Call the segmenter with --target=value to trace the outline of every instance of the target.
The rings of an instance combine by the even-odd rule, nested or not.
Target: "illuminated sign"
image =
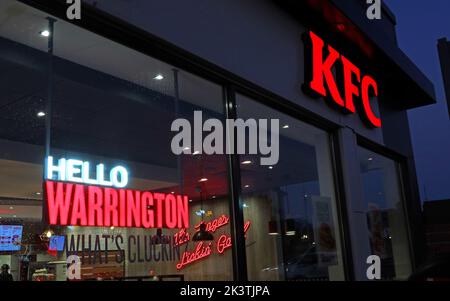
[[[189,228],[188,196],[124,189],[51,181],[45,181],[45,187],[49,224],[67,226],[129,227],[146,228]]]
[[[303,86],[306,92],[311,92],[315,95],[321,96],[332,100],[332,102],[345,111],[351,113],[355,113],[355,101],[357,99],[356,106],[362,107],[362,112],[361,116],[373,127],[381,127],[381,122],[380,118],[376,116],[371,107],[370,100],[370,96],[378,96],[378,85],[374,78],[368,75],[363,75],[360,69],[343,55],[329,45],[326,46],[324,41],[314,33],[310,31],[305,37],[305,44],[306,48],[305,59],[305,85]],[[338,84],[335,74],[342,73],[343,84]],[[340,88],[343,88],[343,93],[341,94]]]
[[[222,227],[228,224],[230,219],[229,218],[228,216],[223,215],[211,221],[207,222],[206,223],[206,231],[214,233],[217,229]],[[201,222],[194,227],[197,231],[200,229],[200,225],[205,222]]]
[[[174,234],[174,244],[175,246],[179,246],[183,244],[188,243],[190,240],[190,234],[185,230],[187,229],[183,229],[178,232]]]
[[[217,246],[216,247],[219,254],[223,254],[227,249],[231,248],[232,245],[231,240],[231,236],[227,235],[221,235],[218,240],[217,242]],[[249,230],[251,223],[252,222],[248,221],[244,224],[244,235],[246,239],[247,237],[247,231]]]
[[[181,260],[176,266],[177,270],[180,270],[187,266],[203,259],[208,258],[212,254],[214,249],[213,242],[209,242],[206,244],[203,242],[199,242],[193,251],[186,251],[182,253]],[[226,234],[222,234],[218,239],[215,245],[215,250],[216,248],[218,254],[221,255],[228,249],[232,246],[231,236]],[[228,224],[230,220],[229,216],[223,215],[219,217],[206,223],[207,227],[207,231],[211,232],[215,232],[219,228],[224,226]],[[190,242],[190,235],[183,229],[174,235],[174,245],[179,246],[186,243]],[[244,233],[246,239],[247,237],[247,233],[251,224],[250,220],[244,223]],[[195,228],[198,232],[200,226],[203,222],[202,222],[195,226]]]
[[[106,168],[104,164],[97,164],[94,168],[90,162],[73,159],[60,158],[56,163],[52,156],[49,156],[46,161],[46,179],[50,180],[63,181],[88,184],[89,185],[96,185],[112,187],[122,188],[127,186],[129,177],[127,169],[122,166],[116,166],[110,169],[109,174],[105,175]],[[94,170],[96,175],[93,179],[91,175]]]
[[[177,270],[181,270],[182,269],[186,266],[193,263],[205,258],[209,257],[212,253],[212,243],[210,242],[206,244],[203,243],[205,242],[199,242],[196,247],[194,251],[192,252],[187,251],[183,253],[181,261],[177,264],[176,265]]]

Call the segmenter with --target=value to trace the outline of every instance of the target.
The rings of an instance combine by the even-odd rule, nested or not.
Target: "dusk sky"
[[[427,76],[434,83],[437,99],[437,104],[409,111],[410,123],[417,169],[422,200],[450,199],[450,119],[447,108],[437,49],[437,39],[445,37],[450,41],[450,0],[384,0],[397,17],[397,31],[399,46]]]

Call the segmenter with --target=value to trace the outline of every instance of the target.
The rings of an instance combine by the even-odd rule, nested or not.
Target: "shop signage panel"
[[[104,164],[97,164],[95,171],[96,177],[90,177],[94,172],[89,169],[93,166],[90,162],[61,158],[56,164],[52,157],[48,157],[46,163],[46,175],[47,179],[44,183],[44,188],[48,219],[49,225],[74,226],[110,227],[119,227],[185,229],[189,227],[189,218],[188,197],[181,195],[128,189],[124,189],[128,182],[128,171],[122,166],[113,167],[109,172],[109,176],[105,176],[106,170]]]
[[[360,115],[369,126],[378,128],[381,127],[382,123],[380,118],[376,116],[371,106],[371,97],[378,97],[379,93],[379,89],[377,81],[370,75],[364,74],[359,67],[354,64],[347,58],[317,35],[310,30],[304,37],[305,49],[305,81],[303,88],[306,93],[315,97],[322,97],[327,99],[333,104],[346,113],[355,114],[358,107]]]

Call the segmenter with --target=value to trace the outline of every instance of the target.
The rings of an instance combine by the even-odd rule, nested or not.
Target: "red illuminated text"
[[[45,185],[49,224],[54,225],[70,226],[126,227],[149,228],[189,228],[188,197],[179,195],[156,193],[145,191],[112,188],[50,181],[46,181]]]
[[[309,32],[307,44],[311,47],[308,60],[312,60],[312,68],[306,76],[307,80],[306,88],[322,96],[331,98],[334,103],[340,107],[351,113],[355,113],[355,100],[360,99],[365,120],[366,118],[372,127],[381,127],[381,120],[374,113],[370,104],[370,95],[378,96],[378,84],[371,76],[361,74],[361,70],[339,52],[329,45],[327,47],[322,39],[312,32]],[[343,93],[340,91],[333,72],[339,63],[342,68],[342,72],[344,87]]]
[[[216,230],[228,224],[229,222],[229,217],[223,215],[213,220],[206,223],[206,231],[214,233]],[[205,223],[203,222],[202,222],[193,227],[197,230],[199,230],[201,223]]]
[[[177,269],[180,270],[186,266],[193,263],[198,261],[207,257],[212,254],[211,242],[206,245],[205,246],[203,242],[199,242],[193,252],[185,252],[183,253],[181,261],[176,266]]]
[[[185,230],[187,229],[183,229],[178,232],[174,234],[174,244],[175,246],[179,246],[186,243],[190,241],[190,234]]]
[[[221,235],[218,240],[217,243],[216,247],[219,254],[223,254],[227,249],[231,248],[232,245],[231,238],[229,235]],[[249,230],[251,223],[252,222],[248,221],[244,224],[244,229],[245,239],[247,236],[247,231]]]

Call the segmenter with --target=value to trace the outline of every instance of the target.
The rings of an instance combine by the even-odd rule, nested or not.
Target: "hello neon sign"
[[[66,182],[65,181],[77,183],[81,183],[91,185],[97,185],[111,187],[123,188],[128,185],[129,177],[128,170],[124,167],[119,165],[112,168],[111,169],[108,176],[105,175],[106,170],[105,165],[101,163],[96,165],[95,171],[96,178],[91,178],[92,169],[92,164],[88,161],[84,161],[76,159],[71,159],[61,158],[56,163],[52,156],[49,156],[46,161],[46,179]]]
[[[363,74],[360,68],[355,65],[343,55],[331,46],[325,44],[324,40],[311,31],[304,35],[305,47],[305,83],[303,87],[305,91],[313,96],[317,96],[329,99],[345,112],[352,113],[356,113],[356,107],[360,107],[362,111],[360,115],[370,126],[378,128],[382,125],[381,119],[373,112],[370,102],[370,97],[373,96],[377,97],[379,92],[377,81],[372,76]],[[342,79],[343,84],[339,85],[336,79]],[[338,74],[341,78],[336,78]]]
[[[117,227],[150,228],[184,229],[189,228],[189,219],[188,196],[155,192],[125,189],[129,179],[127,170],[121,166],[112,167],[107,178],[105,174],[106,168],[103,164],[96,164],[96,177],[91,178],[91,162],[62,158],[55,162],[52,157],[48,157],[46,163],[46,179],[44,186],[48,220],[50,225],[70,226]]]

